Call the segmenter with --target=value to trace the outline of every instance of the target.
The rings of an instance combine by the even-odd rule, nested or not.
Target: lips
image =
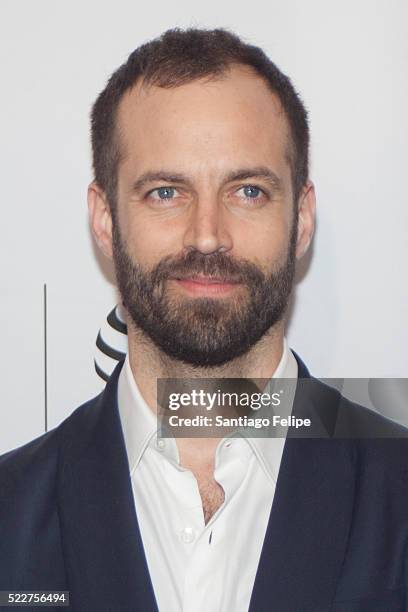
[[[202,296],[220,297],[233,291],[240,283],[234,279],[223,277],[200,275],[194,275],[190,276],[176,276],[171,279],[180,287],[190,295]]]
[[[238,281],[224,277],[219,277],[200,275],[196,275],[192,276],[180,276],[174,277],[174,280],[191,282],[203,285],[208,285],[217,284],[224,285],[239,284]]]

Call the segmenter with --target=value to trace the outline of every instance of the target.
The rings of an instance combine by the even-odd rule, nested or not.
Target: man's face
[[[209,81],[198,80],[176,88],[143,87],[139,84],[124,96],[118,111],[118,126],[123,155],[118,171],[117,212],[113,230],[112,249],[120,292],[133,323],[144,331],[161,350],[172,357],[197,366],[210,366],[224,363],[245,353],[274,325],[282,319],[292,286],[297,246],[297,217],[294,206],[289,158],[289,127],[279,100],[261,79],[245,67],[235,66],[221,78]]]

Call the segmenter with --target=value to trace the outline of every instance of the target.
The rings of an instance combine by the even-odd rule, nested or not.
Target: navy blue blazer
[[[313,381],[307,390],[296,394],[295,411],[313,413],[317,425],[316,438],[297,439],[290,436],[286,439],[275,495],[251,598],[250,612],[394,612],[408,609],[408,440],[404,429],[399,430],[401,438],[393,439],[399,427],[366,409],[343,399],[337,391],[312,378],[298,356],[299,377]],[[77,409],[55,429],[0,458],[0,590],[66,590],[70,592],[70,609],[79,612],[158,612],[145,556],[133,498],[127,458],[117,405],[117,385],[121,362],[110,378],[103,393]],[[360,435],[368,424],[382,439],[346,438],[352,431]]]

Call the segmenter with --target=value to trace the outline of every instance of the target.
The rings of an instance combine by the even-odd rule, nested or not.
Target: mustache
[[[259,284],[265,281],[265,276],[261,269],[253,263],[241,258],[237,258],[221,253],[204,254],[198,251],[190,251],[175,257],[173,256],[168,256],[162,259],[152,270],[151,277],[154,283],[162,283],[167,280],[176,278],[181,279],[200,275],[220,278],[225,282],[245,284]]]

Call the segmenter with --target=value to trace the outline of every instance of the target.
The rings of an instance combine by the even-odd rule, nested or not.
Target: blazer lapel
[[[122,363],[119,364],[110,378],[103,394],[75,412],[65,426],[61,452],[62,474],[59,489],[59,506],[63,547],[72,608],[79,611],[97,610],[101,612],[106,610],[142,612],[158,612],[150,578],[135,510],[125,446],[117,406],[117,382]]]
[[[330,610],[347,545],[354,497],[355,475],[352,446],[348,440],[315,438],[303,439],[288,437],[286,440],[272,508],[251,599],[250,612],[268,612],[272,609],[282,612],[321,612]],[[297,355],[300,378],[311,376]],[[317,407],[312,405],[308,407],[302,406],[301,412],[315,413]],[[296,394],[294,410],[303,399]],[[311,398],[307,397],[306,402],[312,402]],[[335,406],[330,410],[336,414]]]

